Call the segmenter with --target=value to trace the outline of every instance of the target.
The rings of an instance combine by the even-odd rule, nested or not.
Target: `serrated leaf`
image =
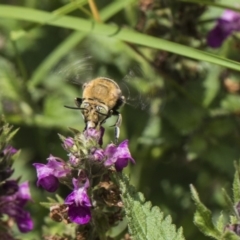
[[[223,213],[221,213],[218,218],[216,224],[217,229],[221,232],[225,231],[224,230],[225,224],[224,217]]]
[[[51,197],[47,197],[48,202],[40,202],[40,205],[48,209],[52,206],[54,205],[52,204],[63,204],[64,202],[63,198],[57,194],[55,195],[56,199],[55,199]]]
[[[225,189],[222,189],[223,195],[229,209],[233,209],[232,208],[234,204],[231,199],[229,195],[228,194]]]
[[[47,199],[49,202],[50,203],[57,203],[56,199],[55,199],[51,197],[47,197]]]
[[[42,227],[43,234],[46,235],[52,235],[63,236],[66,234],[69,236],[71,236],[71,238],[63,238],[66,239],[76,239],[76,229],[74,224],[66,224],[62,222],[56,222],[47,216],[47,217],[44,218],[44,223],[45,223]],[[63,239],[62,237],[61,239]]]
[[[78,134],[81,133],[79,130],[69,127],[69,128],[74,134]]]
[[[201,202],[197,192],[193,185],[190,185],[191,193],[192,193],[192,197],[196,205],[197,210],[196,211],[194,215],[194,221],[195,225],[199,228],[201,232],[208,236],[212,237],[216,239],[221,239],[221,234],[219,230],[215,227],[212,221],[212,214],[210,210]]]
[[[59,137],[62,142],[64,142],[66,138],[66,137],[60,134],[58,134]]]
[[[6,139],[7,142],[10,141],[19,130],[19,128],[18,128],[14,130],[10,133],[9,134]]]
[[[235,233],[230,231],[226,231],[221,239],[228,240],[239,240],[240,238],[240,237],[235,234]]]
[[[235,216],[230,216],[230,224],[237,224],[238,222],[238,218]]]
[[[8,143],[14,136],[17,132],[18,132],[19,128],[12,130],[13,128],[13,126],[8,124],[9,123],[6,123],[4,116],[1,116],[0,123],[0,141],[6,143],[4,144],[8,144]]]
[[[56,195],[56,199],[58,203],[63,204],[64,202],[64,200],[60,195],[56,194],[55,197]]]
[[[128,224],[129,231],[133,239],[140,240],[144,240],[148,239],[155,240],[169,240],[167,239],[176,240],[184,240],[182,228],[176,229],[175,225],[172,224],[172,220],[170,216],[168,216],[164,219],[163,213],[161,211],[158,207],[152,207],[151,202],[145,202],[145,199],[142,193],[137,192],[133,186],[129,184],[129,180],[124,174],[120,174],[116,176],[118,182],[119,182],[122,194],[121,195],[124,206],[125,211]]]
[[[235,204],[239,203],[240,199],[240,180],[239,169],[239,165],[236,161],[234,165],[236,170],[235,172],[233,184],[233,196],[234,204]]]
[[[50,202],[40,202],[39,204],[44,207],[48,209],[52,206],[52,203]]]

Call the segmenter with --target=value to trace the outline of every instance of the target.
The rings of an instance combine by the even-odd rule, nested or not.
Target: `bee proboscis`
[[[125,104],[125,98],[122,94],[121,90],[117,83],[113,80],[109,78],[103,77],[99,77],[88,82],[83,85],[83,91],[82,98],[75,98],[75,103],[77,107],[64,106],[68,108],[81,110],[85,124],[85,129],[92,128],[96,128],[101,126],[109,117],[113,116],[117,116],[117,120],[114,125],[115,129],[115,142],[117,142],[119,138],[120,132],[120,128],[122,120],[122,116],[118,111],[119,108]]]

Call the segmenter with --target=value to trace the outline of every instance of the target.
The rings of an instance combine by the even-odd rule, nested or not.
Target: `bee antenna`
[[[71,109],[78,110],[82,108],[77,107],[73,107],[64,105],[64,107]]]

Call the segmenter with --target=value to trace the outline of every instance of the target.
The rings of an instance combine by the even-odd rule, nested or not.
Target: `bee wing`
[[[94,60],[90,55],[85,55],[79,57],[77,61],[70,62],[68,58],[67,61],[71,63],[66,64],[66,61],[62,61],[55,72],[60,76],[63,81],[67,81],[71,83],[76,85],[81,86],[85,83],[95,78],[100,77],[106,77],[112,79],[117,82],[121,89],[122,93],[126,100],[126,104],[139,109],[144,110],[149,109],[149,106],[152,100],[156,95],[159,88],[154,86],[155,80],[148,76],[149,74],[149,70],[147,75],[146,75],[139,64],[135,63],[128,68],[127,73],[121,80],[115,79],[117,78],[110,75],[116,75],[116,73],[121,74],[118,69],[111,65],[107,70],[103,70]]]
[[[92,79],[93,71],[93,65],[91,56],[83,56],[85,57],[80,57],[79,60],[69,63],[71,64],[66,64],[64,61],[61,63],[59,65],[56,71],[55,72],[64,80],[62,81],[67,81],[74,84],[82,86],[84,83]]]
[[[135,108],[140,108],[141,110],[145,110],[149,105],[150,103],[151,95],[149,91],[148,93],[149,84],[148,86],[149,80],[144,74],[140,66],[136,65],[132,67],[131,67],[126,75],[119,84],[120,88],[122,89],[123,95],[124,95],[126,99],[126,103],[134,107]]]

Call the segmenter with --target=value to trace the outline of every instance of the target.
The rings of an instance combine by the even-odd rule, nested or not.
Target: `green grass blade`
[[[148,47],[154,48],[171,52],[177,54],[195,59],[209,62],[240,71],[240,63],[206,52],[183,45],[165,40],[150,36],[128,29],[122,29],[117,26],[105,24],[102,24],[91,21],[85,19],[67,16],[62,16],[55,20],[47,23],[54,26],[67,28],[77,30],[88,33],[95,34],[117,38],[117,39]],[[13,19],[24,20],[42,23],[46,23],[46,19],[51,19],[52,14],[43,11],[31,9],[20,7],[16,7],[0,5],[0,17],[11,18]]]
[[[33,88],[34,87],[42,81],[42,80],[51,69],[58,63],[61,58],[65,55],[85,37],[85,34],[81,32],[74,32],[63,42],[56,47],[52,53],[47,56],[44,60],[33,73],[28,85],[29,89]]]
[[[87,3],[87,0],[80,0],[72,2],[71,2],[65,5],[64,6],[57,9],[52,12],[56,17],[63,15],[65,15],[77,9],[78,7],[83,5]]]
[[[46,59],[42,62],[34,72],[30,81],[29,82],[29,88],[31,88],[37,85],[45,76],[49,70],[53,68],[61,58],[65,55],[81,41],[86,35],[86,33],[85,33],[77,31],[73,33],[66,39],[53,50],[51,54],[48,55]],[[108,19],[125,7],[130,2],[136,1],[134,0],[128,1],[130,0],[118,0],[120,1],[115,1],[100,11],[101,19],[104,21]]]
[[[230,9],[234,11],[240,12],[240,8],[238,7],[239,8],[232,6],[228,5],[215,2],[206,1],[204,0],[179,0],[183,2],[187,2],[194,3],[204,5],[216,7],[226,9]]]

